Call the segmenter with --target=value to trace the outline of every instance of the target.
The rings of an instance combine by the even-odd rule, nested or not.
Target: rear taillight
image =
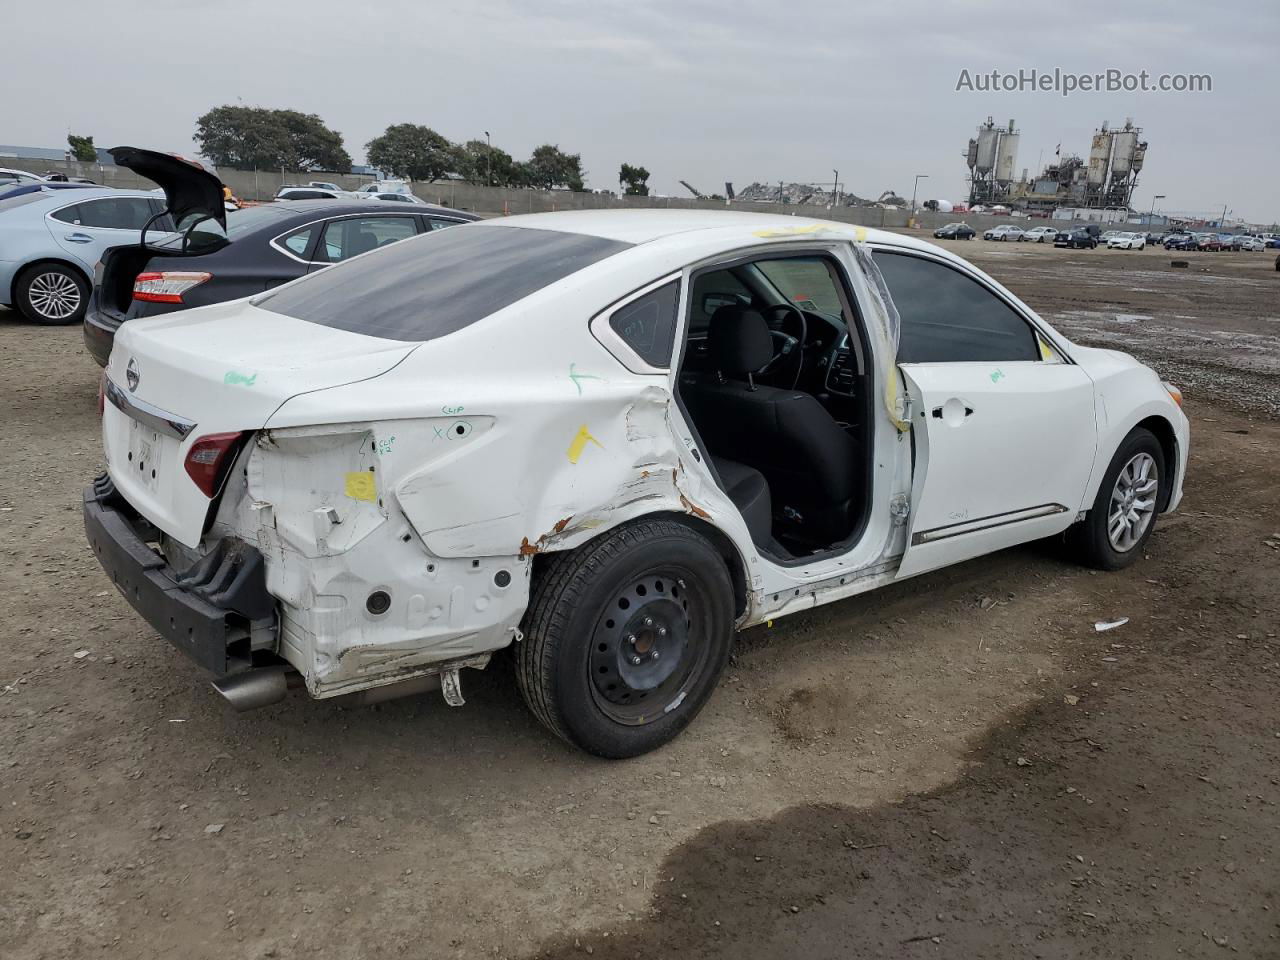
[[[164,271],[165,272],[141,272],[135,279],[132,298],[137,301],[168,303],[183,303],[183,294],[212,278],[212,273],[201,272]]]
[[[187,452],[184,466],[188,474],[203,493],[210,498],[214,497],[229,466],[242,434],[237,432],[204,435],[198,438]]]

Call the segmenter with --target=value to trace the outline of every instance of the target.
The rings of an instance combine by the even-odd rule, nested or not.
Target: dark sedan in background
[[[1090,224],[1069,229],[1059,231],[1054,241],[1054,246],[1075,249],[1093,249],[1098,245],[1100,231],[1096,225]]]
[[[974,229],[965,223],[949,223],[935,230],[932,235],[936,238],[945,239],[971,240],[975,236],[976,232]]]
[[[414,206],[371,200],[306,200],[264,204],[222,213],[220,184],[210,174],[171,157],[169,166],[151,156],[137,170],[162,184],[169,209],[174,211],[181,230],[159,242],[110,248],[97,266],[92,295],[84,323],[84,337],[90,353],[102,367],[107,363],[116,330],[127,320],[222,302],[256,294],[341,261],[412,236],[478,219],[472,214],[433,206]],[[219,189],[211,194],[199,177],[209,177]]]

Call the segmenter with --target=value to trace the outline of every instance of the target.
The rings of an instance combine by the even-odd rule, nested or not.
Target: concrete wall
[[[426,201],[486,215],[511,215],[562,210],[664,208],[679,209],[734,210],[832,220],[879,228],[901,228],[907,226],[907,211],[868,207],[829,208],[817,205],[789,205],[701,200],[691,197],[624,197],[605,194],[499,188],[453,181],[412,184],[413,192]],[[282,183],[302,184],[312,179],[334,182],[346,189],[354,189],[371,180],[365,176],[272,171],[247,171],[219,167],[217,173],[238,197],[248,200],[271,200]],[[100,184],[120,188],[151,189],[156,185],[128,170],[115,166],[62,161],[0,159],[0,164],[44,175],[50,170],[91,178]],[[962,219],[980,232],[1001,223],[1014,223],[1025,227],[1060,221],[957,214],[940,214],[922,210],[916,224],[929,229]]]

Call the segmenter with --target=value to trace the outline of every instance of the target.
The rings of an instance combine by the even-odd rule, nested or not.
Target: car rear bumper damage
[[[178,571],[150,544],[159,539],[159,531],[129,506],[105,473],[83,492],[83,512],[86,535],[99,562],[122,595],[159,634],[205,669],[220,675],[250,668],[255,649],[274,649],[276,641],[276,601],[267,591],[263,558],[256,549],[240,541],[225,541],[185,571]]]

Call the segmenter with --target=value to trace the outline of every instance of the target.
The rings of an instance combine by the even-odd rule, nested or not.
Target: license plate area
[[[157,432],[129,417],[129,440],[126,467],[140,484],[146,489],[153,492],[157,489],[164,467],[164,440]]]

